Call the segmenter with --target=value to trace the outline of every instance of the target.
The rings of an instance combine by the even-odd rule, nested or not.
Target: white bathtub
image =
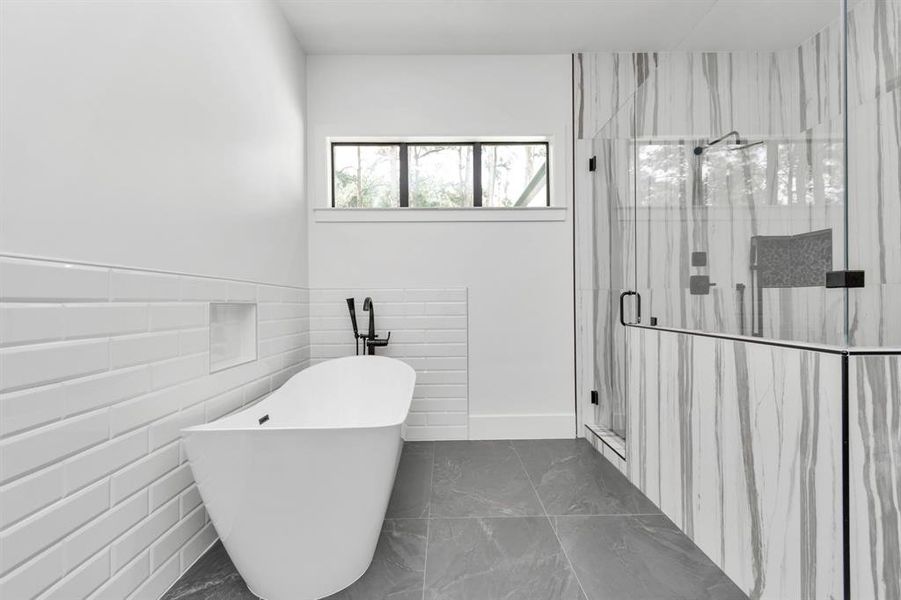
[[[402,445],[401,427],[408,414],[415,382],[415,371],[404,363],[387,357],[364,356],[331,360],[298,373],[273,394],[250,408],[208,424],[184,430],[184,442],[190,464],[208,513],[231,559],[253,593],[265,600],[310,600],[325,597],[350,585],[367,570],[374,552],[393,485]],[[266,414],[270,418],[262,424],[258,423]]]

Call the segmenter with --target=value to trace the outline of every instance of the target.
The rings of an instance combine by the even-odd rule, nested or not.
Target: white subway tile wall
[[[307,290],[199,277],[4,257],[0,257],[0,597],[5,599],[158,598],[216,538],[197,491],[178,438],[181,428],[210,421],[260,399],[311,362]],[[258,360],[209,375],[209,301],[258,303]]]
[[[213,303],[209,304],[210,316],[210,337],[208,343],[210,354],[210,371],[217,371],[256,359],[257,355],[257,336],[258,328],[256,303]],[[272,334],[273,330],[269,325],[279,321],[267,321],[265,333]]]
[[[366,328],[368,316],[362,309],[363,296],[373,296],[379,333],[392,331],[391,344],[378,353],[404,360],[417,370],[417,387],[404,435],[407,440],[468,438],[468,302],[466,289],[314,290],[0,256],[0,598],[158,598],[216,538],[178,440],[182,428],[218,418],[261,399],[305,366],[355,352],[344,298],[356,297],[360,328]],[[209,375],[209,302],[248,302],[257,304],[258,360]]]
[[[388,347],[377,349],[376,353],[404,360],[417,371],[417,382],[410,414],[405,426],[404,437],[408,440],[437,440],[468,439],[468,294],[465,288],[443,289],[310,289],[310,327],[312,363],[354,354],[355,347],[345,298],[355,297],[358,326],[361,331],[367,328],[369,314],[362,310],[364,297],[371,296],[374,301],[377,333],[382,336],[392,332]]]

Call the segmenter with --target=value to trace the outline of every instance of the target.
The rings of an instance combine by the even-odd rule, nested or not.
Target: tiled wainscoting
[[[201,277],[0,257],[0,578],[0,598],[158,598],[217,537],[203,508],[179,441],[180,428],[212,420],[263,397],[309,363],[307,290]],[[212,300],[258,304],[258,360],[209,375],[209,304]]]
[[[355,352],[344,298],[356,296],[360,329],[367,327],[368,313],[361,310],[364,295],[374,297],[378,332],[392,331],[391,344],[379,353],[403,359],[417,370],[417,386],[405,434],[406,440],[468,438],[467,291],[461,289],[313,290],[205,277],[0,256],[0,598],[158,598],[216,538],[197,491],[178,436],[181,428],[213,420],[262,398],[307,365]],[[256,303],[258,347],[256,360],[210,374],[210,302]]]
[[[382,336],[391,331],[391,344],[377,353],[404,360],[417,370],[417,383],[404,437],[408,440],[460,440],[468,438],[468,313],[467,290],[463,288],[447,289],[315,289],[310,291],[310,322],[313,363],[332,358],[354,354],[354,344],[345,298],[355,297],[358,326],[362,332],[368,326],[368,313],[362,310],[364,296],[371,296],[374,301],[377,333]]]

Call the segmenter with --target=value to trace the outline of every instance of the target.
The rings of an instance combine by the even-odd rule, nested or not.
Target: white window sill
[[[501,221],[518,222],[563,221],[566,219],[567,207],[505,208],[471,207],[469,208],[377,208],[373,209],[351,208],[313,208],[315,222],[489,222]]]

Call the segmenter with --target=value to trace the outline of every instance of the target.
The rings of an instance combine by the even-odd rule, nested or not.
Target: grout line
[[[426,538],[422,585],[422,600],[425,600],[427,563],[430,533],[431,513],[431,504],[432,490],[434,477],[435,463],[436,443],[432,440],[431,447],[431,458],[432,456],[428,493],[427,497]]]
[[[551,516],[549,515],[533,481],[526,468],[524,462],[513,441],[511,440],[510,444],[514,452],[518,458],[522,468],[536,496],[555,537],[558,542],[558,546],[563,554],[572,573],[578,584],[583,596],[586,600],[589,598],[573,565],[559,537],[556,526],[556,522],[551,522]]]
[[[432,517],[428,520],[439,520],[443,521],[448,520],[484,520],[507,519],[539,519],[543,517],[549,517],[549,515],[539,514],[533,514],[529,515],[477,515],[455,516],[438,516]]]
[[[160,597],[160,600],[164,599],[179,583],[183,581],[188,572],[204,558],[220,540],[218,533],[214,540],[183,570],[179,576],[166,590]],[[206,524],[206,522],[203,527],[185,543],[185,545],[191,541],[199,536]],[[177,552],[181,552],[184,547],[183,545]],[[125,565],[130,567],[131,563],[130,562]],[[228,561],[231,561],[230,556]],[[236,567],[234,572],[237,572]],[[181,558],[179,555],[179,561]],[[152,575],[156,572],[150,574]]]
[[[434,476],[436,447],[436,442],[432,441],[430,445],[431,445],[431,464],[429,486],[427,500],[427,519],[431,519],[431,500]]]
[[[620,518],[643,517],[656,517],[667,516],[663,513],[609,513],[605,514],[579,514],[557,515],[549,515],[555,518]]]
[[[392,517],[385,520],[472,520],[517,519],[534,519],[543,517],[552,518],[622,518],[645,517],[656,517],[667,516],[663,513],[624,513],[620,514],[579,514],[557,515],[552,514],[514,515],[478,515],[456,516],[438,516],[426,518],[410,517]]]
[[[69,264],[100,269],[114,269],[120,271],[129,271],[181,277],[190,277],[211,280],[216,280],[237,283],[242,283],[270,287],[287,288],[297,290],[311,291],[309,287],[290,284],[272,283],[261,281],[222,276],[179,271],[171,271],[160,269],[133,266],[111,263],[102,263],[79,260],[49,257],[34,255],[0,252],[0,258],[4,258],[32,262],[40,262],[60,264]],[[158,300],[164,302],[177,302],[182,300],[174,299]],[[114,301],[111,297],[106,302]],[[144,300],[128,300],[140,302]]]

